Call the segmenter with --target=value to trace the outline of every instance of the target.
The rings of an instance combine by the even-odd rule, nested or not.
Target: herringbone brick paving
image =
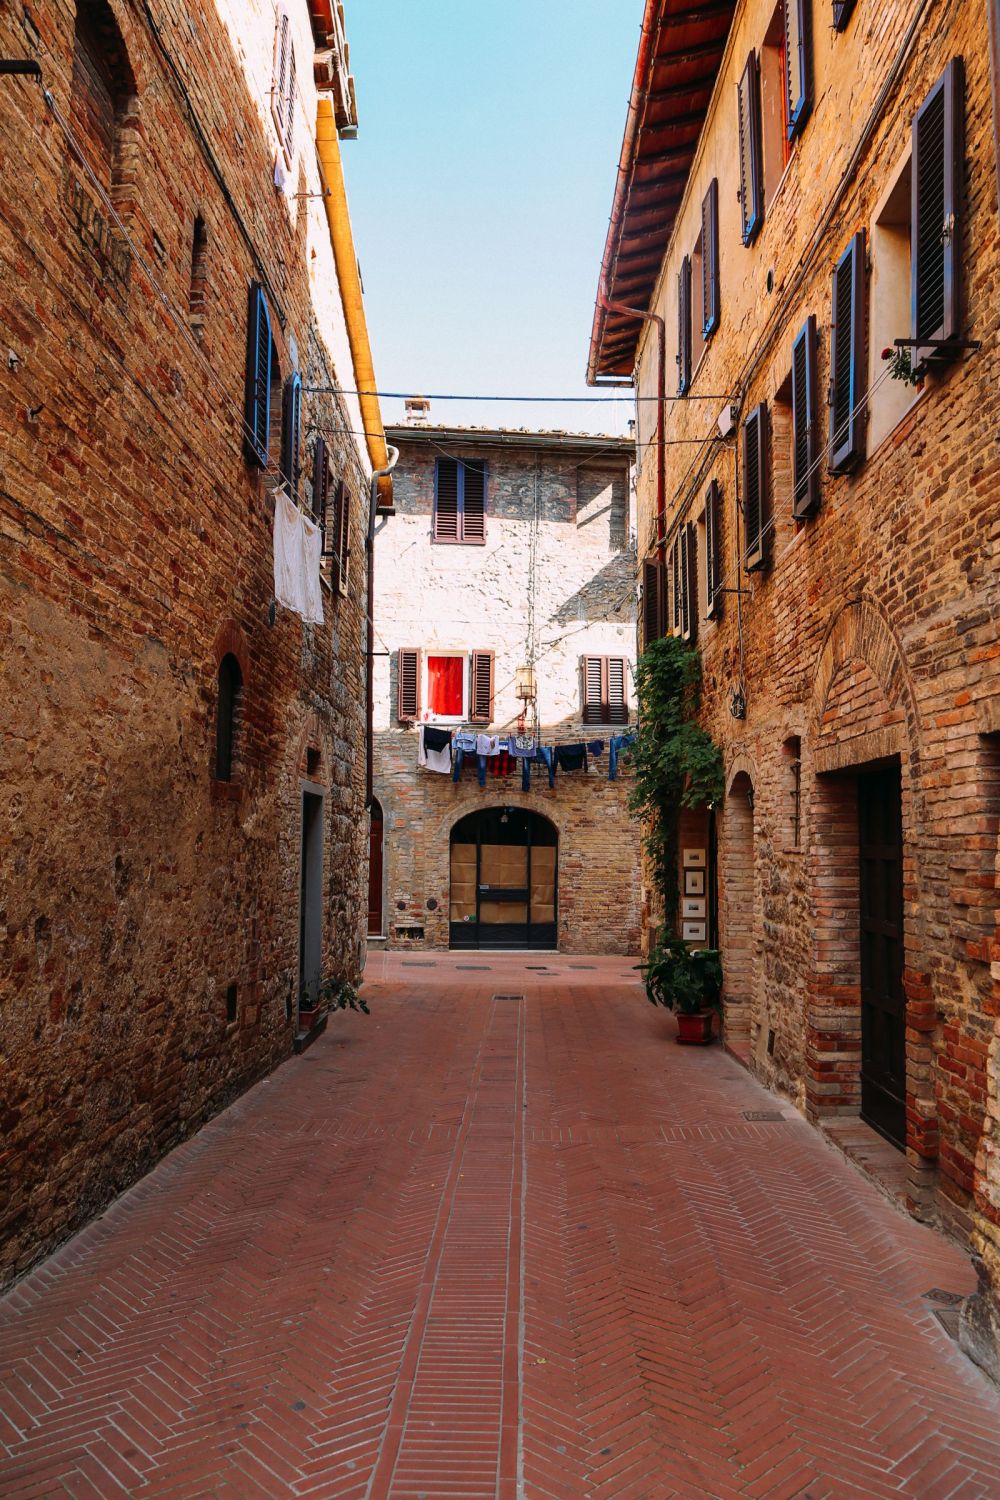
[[[673,1495],[808,1500],[1000,1497],[1000,1399],[944,1334],[923,1292],[972,1289],[969,1261],[952,1246],[900,1215],[786,1104],[778,1121],[747,1121],[743,1113],[777,1105],[723,1052],[674,1048],[672,1020],[648,1008],[623,960],[596,960],[584,971],[563,960],[496,956],[474,972],[445,956],[417,969],[380,954],[366,981],[374,1016],[337,1018],[325,1037],[203,1130],[0,1303],[0,1492],[3,1496],[354,1497],[358,1500],[665,1500]]]

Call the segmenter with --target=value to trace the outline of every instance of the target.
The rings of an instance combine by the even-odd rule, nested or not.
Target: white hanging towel
[[[274,592],[276,601],[286,608],[300,615],[304,613],[303,581],[304,573],[302,515],[285,491],[281,489],[275,496],[273,539],[274,559]]]
[[[448,775],[452,773],[452,760],[450,744],[439,750],[428,750],[425,744],[425,726],[421,725],[418,740],[418,766],[428,770]]]
[[[302,616],[307,623],[320,624],[324,623],[324,615],[320,574],[321,570],[322,536],[320,527],[307,517],[301,516],[303,532],[302,555],[303,589],[303,603]]]

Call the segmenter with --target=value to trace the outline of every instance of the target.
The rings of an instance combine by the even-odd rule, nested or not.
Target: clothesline
[[[546,768],[550,788],[554,788],[556,771],[560,770],[567,774],[589,771],[589,758],[600,758],[605,753],[605,742],[598,739],[544,747],[536,734],[490,735],[465,729],[453,730],[423,723],[420,727],[417,752],[418,766],[429,771],[452,776],[453,782],[457,782],[467,759],[475,758],[480,787],[485,787],[488,768],[494,776],[509,775],[520,763],[522,775],[522,790],[526,792],[530,789],[531,762],[541,762]],[[622,734],[612,736],[608,744],[609,762],[608,780],[616,780],[619,755],[635,741],[636,731],[626,727]]]

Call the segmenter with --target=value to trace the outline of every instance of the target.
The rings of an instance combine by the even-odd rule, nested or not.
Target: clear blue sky
[[[360,137],[342,147],[379,387],[399,391],[594,395],[584,384],[590,327],[643,10],[640,0],[350,0],[345,17],[358,96]],[[614,407],[436,404],[432,421],[622,432],[632,409],[629,390]],[[386,420],[401,417],[402,403],[384,402]]]

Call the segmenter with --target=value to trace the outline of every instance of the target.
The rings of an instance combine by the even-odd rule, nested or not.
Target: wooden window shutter
[[[718,481],[712,480],[706,493],[705,512],[705,537],[706,549],[705,570],[706,592],[706,617],[717,617],[721,614],[723,601],[722,586],[722,494]]]
[[[763,220],[763,174],[759,62],[755,52],[751,50],[739,84],[739,127],[740,195],[742,214],[742,237],[744,245],[749,245],[755,237]]]
[[[323,539],[323,556],[329,555],[330,545],[327,529],[327,519],[331,470],[326,440],[321,434],[316,441],[314,451],[313,478],[312,516],[320,528]]]
[[[296,62],[294,46],[289,39],[288,50],[288,76],[285,113],[285,123],[283,145],[287,164],[291,166],[294,155],[294,149],[296,114]]]
[[[682,528],[677,540],[680,572],[680,634],[685,641],[693,643],[697,637],[697,558],[696,531],[693,524],[689,523]]]
[[[495,655],[493,651],[476,650],[471,653],[470,664],[470,722],[488,724],[492,722],[494,715],[494,671]]]
[[[692,285],[692,270],[691,259],[684,255],[678,275],[678,393],[683,396],[689,390],[691,381],[692,333],[691,301]]]
[[[607,701],[607,659],[599,656],[584,656],[582,660],[583,691],[583,723],[588,724],[597,724],[607,722],[605,716]]]
[[[713,178],[702,204],[702,302],[704,318],[702,331],[703,339],[708,340],[720,323],[720,289],[718,211],[718,180]]]
[[[606,661],[606,685],[607,723],[615,725],[627,724],[628,720],[628,710],[626,688],[626,663],[624,658],[610,656]]]
[[[661,637],[663,604],[662,597],[662,565],[655,559],[645,559],[643,566],[643,620],[644,648]]]
[[[855,0],[833,0],[833,26],[836,31],[841,32],[845,30],[854,7]]]
[[[670,564],[672,581],[671,602],[671,618],[670,623],[672,631],[679,631],[681,623],[681,570],[680,547],[676,539],[672,546],[670,554]]]
[[[461,466],[461,539],[465,542],[485,542],[486,490],[486,472],[485,463],[481,461],[465,461]]]
[[[963,145],[963,106],[964,82],[962,58],[953,59],[916,114],[912,128],[911,189],[911,264],[913,320],[912,337],[919,342],[913,352],[913,365],[948,361],[959,351],[938,346],[958,339],[960,332],[960,222]]]
[[[448,458],[438,458],[436,468],[436,485],[433,536],[436,540],[449,541],[459,541],[459,465],[456,460]]]
[[[764,567],[767,561],[769,528],[768,522],[767,445],[767,413],[765,404],[759,404],[745,419],[743,430],[743,509],[745,528],[744,566],[747,572]]]
[[[286,380],[283,395],[282,430],[281,473],[287,484],[289,493],[294,499],[298,499],[300,472],[301,403],[301,378],[296,372]]]
[[[333,566],[335,584],[341,595],[346,595],[348,590],[350,551],[350,504],[349,493],[346,482],[342,479],[337,482],[335,508],[335,530],[334,543],[336,550]]]
[[[285,126],[288,91],[288,62],[291,43],[289,15],[284,7],[280,5],[277,16],[271,99],[272,111],[280,140],[284,146],[286,130]]]
[[[829,467],[833,473],[845,472],[856,465],[864,456],[864,417],[860,402],[864,393],[866,341],[865,312],[865,236],[863,230],[855,234],[842,255],[833,274],[832,303]]]
[[[811,111],[812,105],[811,9],[810,0],[784,0],[785,26],[785,78],[787,113],[787,136],[791,141],[800,133]]]
[[[261,284],[253,281],[249,290],[245,392],[245,425],[244,444],[246,460],[262,468],[267,467],[270,413],[271,330],[266,300]]]
[[[819,504],[820,488],[817,447],[818,417],[816,394],[817,324],[815,316],[810,315],[795,339],[792,357],[792,447],[793,469],[793,514],[796,519],[803,519],[812,513]]]
[[[420,696],[421,651],[417,648],[400,648],[398,652],[397,667],[397,719],[401,722],[408,722],[416,719],[420,711]]]

